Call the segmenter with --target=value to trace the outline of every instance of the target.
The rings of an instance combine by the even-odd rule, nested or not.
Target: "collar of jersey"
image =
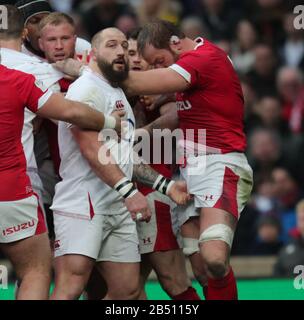
[[[201,46],[204,45],[204,39],[201,37],[199,37],[194,40],[197,44],[194,49],[195,50]]]
[[[85,69],[85,73],[86,72],[95,78],[96,78],[101,81],[103,82],[107,82],[105,83],[110,84],[108,80],[102,75],[98,73],[93,71],[92,69],[88,67],[88,68]]]

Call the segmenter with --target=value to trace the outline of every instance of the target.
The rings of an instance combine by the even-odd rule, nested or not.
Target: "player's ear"
[[[94,60],[92,61],[97,61],[97,49],[96,48],[92,48],[91,52],[90,53],[90,58]]]
[[[44,52],[44,48],[43,43],[40,37],[38,39],[38,43],[40,50]]]
[[[177,54],[180,52],[181,48],[181,41],[179,37],[175,35],[172,35],[170,39],[169,45],[170,45],[171,50]]]
[[[21,37],[23,42],[26,40],[28,40],[28,29],[26,28],[24,28],[22,32],[22,33]]]

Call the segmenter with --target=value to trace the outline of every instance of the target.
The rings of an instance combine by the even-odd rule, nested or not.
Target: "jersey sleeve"
[[[18,78],[17,89],[22,100],[25,106],[31,111],[35,113],[44,105],[53,93],[51,90],[43,90],[43,85],[37,81],[35,77],[31,75],[25,75]]]
[[[187,54],[183,56],[182,56],[177,62],[169,67],[182,76],[191,86],[195,86],[198,82],[200,80],[201,74],[203,74],[206,67],[203,60],[201,56],[198,56],[194,54]]]

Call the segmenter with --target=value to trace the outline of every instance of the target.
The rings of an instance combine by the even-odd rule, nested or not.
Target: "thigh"
[[[115,262],[122,263],[131,263],[140,262],[139,246],[137,230],[136,229],[136,223],[132,219],[130,213],[126,211],[125,213],[117,215],[109,216],[105,216],[105,220],[104,225],[107,228],[102,230],[104,237],[102,241],[102,245],[98,255],[97,261]]]
[[[22,278],[26,272],[33,270],[38,270],[47,272],[51,270],[51,252],[50,245],[48,237],[46,233],[42,234],[36,235],[30,237],[16,242],[5,244],[1,244],[1,248],[4,253],[9,259],[13,265],[18,277]]]
[[[103,262],[98,262],[97,267],[102,276],[105,280],[109,291],[118,293],[121,292],[131,291],[135,290],[139,288],[140,279],[139,275],[140,273],[140,263],[129,263],[111,262],[105,261]]]
[[[55,258],[54,265],[56,278],[61,275],[67,275],[86,276],[87,280],[88,281],[91,271],[92,270],[95,263],[95,260],[86,256],[77,254],[67,254],[69,255],[65,255]]]

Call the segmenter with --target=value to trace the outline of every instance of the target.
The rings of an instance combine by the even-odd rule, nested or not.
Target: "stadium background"
[[[89,40],[100,29],[111,26],[116,26],[126,33],[138,26],[155,17],[166,19],[179,25],[188,37],[195,39],[199,35],[214,42],[229,54],[239,75],[244,93],[246,110],[245,127],[248,139],[247,155],[254,170],[255,185],[251,199],[240,220],[234,241],[232,252],[232,263],[236,270],[240,299],[304,299],[304,273],[302,281],[302,289],[294,289],[294,265],[304,265],[304,205],[300,202],[304,197],[304,120],[304,91],[303,82],[304,60],[304,21],[302,17],[302,29],[296,31],[294,23],[297,14],[293,13],[294,8],[304,1],[288,0],[134,0],[127,1],[106,0],[50,0],[54,10],[67,12],[76,20],[78,36]],[[166,299],[167,297],[152,277],[147,286],[148,297],[154,299]],[[13,284],[6,290],[0,289],[0,299],[13,299]],[[0,2],[15,4],[13,0]],[[299,202],[298,215],[297,220],[296,207]],[[6,260],[1,260],[0,264],[5,264]]]

